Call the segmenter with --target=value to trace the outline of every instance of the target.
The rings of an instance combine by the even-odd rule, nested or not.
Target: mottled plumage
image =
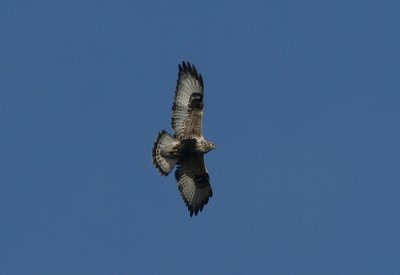
[[[152,155],[153,163],[161,174],[166,176],[171,172],[175,165],[177,165],[175,176],[178,183],[178,188],[191,216],[203,210],[209,199],[213,194],[208,173],[204,163],[204,154],[215,148],[214,144],[205,140],[203,136],[202,125],[202,121],[204,102],[204,85],[202,77],[197,71],[195,67],[188,62],[183,62],[179,67],[178,78],[172,110],[173,110],[171,122],[173,132],[173,136],[169,135],[165,130],[161,131],[158,135],[152,151]]]

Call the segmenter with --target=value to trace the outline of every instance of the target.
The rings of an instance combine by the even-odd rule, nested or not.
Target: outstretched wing
[[[194,157],[184,158],[179,161],[179,165],[176,171],[175,176],[178,183],[178,188],[184,201],[190,212],[190,216],[194,214],[197,215],[199,211],[202,211],[205,204],[207,204],[209,199],[213,194],[209,179],[209,176],[205,167],[203,156],[199,155]]]
[[[202,76],[197,71],[193,64],[182,62],[182,65],[179,65],[179,71],[173,106],[172,125],[175,137],[181,139],[196,136],[202,136],[202,127],[203,105],[204,86]]]

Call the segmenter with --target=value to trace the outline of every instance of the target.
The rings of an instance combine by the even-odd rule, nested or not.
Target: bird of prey
[[[214,143],[208,141],[203,137],[202,122],[204,102],[204,85],[202,76],[197,71],[193,64],[183,62],[179,66],[178,77],[172,111],[172,118],[171,123],[173,131],[173,137],[163,129],[158,135],[152,150],[152,159],[153,163],[161,175],[167,176],[177,164],[175,175],[178,184],[178,188],[191,216],[199,213],[208,202],[213,193],[210,183],[210,179],[204,161],[204,154],[216,148]]]

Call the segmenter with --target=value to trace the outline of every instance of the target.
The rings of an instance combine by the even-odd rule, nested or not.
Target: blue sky
[[[0,5],[0,274],[400,274],[400,268],[400,184],[400,74],[400,4],[395,1],[140,1],[42,1],[4,1]],[[215,194],[202,213],[191,219],[179,195],[173,175],[161,178],[151,163],[151,147],[160,129],[170,130],[170,117],[178,65],[184,59],[195,64],[205,79],[205,106],[204,129],[206,138],[217,144],[217,149],[206,156],[206,162]]]

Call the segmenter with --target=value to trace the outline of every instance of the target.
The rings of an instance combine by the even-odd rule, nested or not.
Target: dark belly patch
[[[181,141],[181,146],[179,152],[180,155],[185,156],[194,156],[198,154],[196,151],[196,142],[198,142],[194,139],[186,139]]]

